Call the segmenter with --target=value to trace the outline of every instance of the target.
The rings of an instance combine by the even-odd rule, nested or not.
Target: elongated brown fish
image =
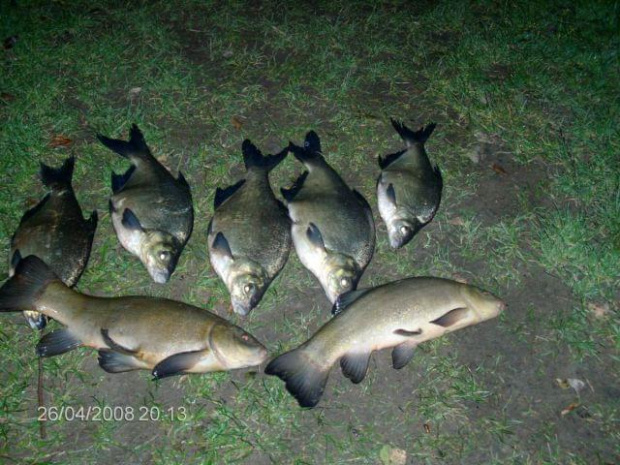
[[[89,219],[85,221],[71,184],[75,160],[72,156],[66,160],[60,168],[53,168],[41,163],[40,174],[42,182],[50,191],[38,204],[24,214],[16,231],[11,240],[9,276],[13,276],[17,264],[24,256],[35,255],[48,264],[64,283],[71,287],[77,283],[87,265],[97,224],[97,212],[93,211]],[[46,317],[37,312],[28,310],[23,313],[32,329],[43,329],[46,324]]]
[[[491,294],[475,287],[444,279],[428,277],[404,279],[373,288],[355,291],[342,295],[334,306],[335,317],[318,330],[309,340],[297,348],[272,360],[265,369],[266,374],[279,376],[286,384],[286,388],[298,401],[302,407],[315,407],[321,398],[332,366],[339,361],[344,375],[354,383],[362,382],[366,374],[371,353],[376,350],[393,347],[392,357],[394,368],[400,369],[410,361],[418,344],[445,334],[498,316],[505,306],[503,302]]]
[[[236,369],[260,364],[267,358],[267,351],[255,338],[240,328],[205,310],[176,301],[150,297],[130,297],[104,298],[85,295],[68,288],[38,257],[31,256],[20,261],[13,276],[0,289],[0,311],[5,312],[32,308],[62,323],[66,328],[46,334],[37,345],[37,352],[41,357],[61,354],[83,345],[99,350],[99,364],[106,371],[116,373],[139,369],[152,369],[153,377],[158,378],[187,373],[200,373]]]
[[[431,221],[435,215],[439,207],[443,185],[441,173],[437,166],[432,166],[428,158],[424,145],[427,140],[435,129],[435,124],[431,124],[418,131],[413,131],[400,122],[392,120],[392,124],[406,144],[406,149],[379,159],[379,164],[382,170],[377,183],[377,189],[379,213],[387,226],[390,244],[394,248],[400,248],[407,244],[419,230]]]
[[[215,211],[209,227],[208,238],[210,261],[218,275],[226,285],[230,293],[234,311],[241,315],[247,315],[260,301],[270,284],[286,263],[291,246],[290,222],[286,208],[273,194],[269,181],[269,172],[274,168],[287,156],[287,148],[276,155],[264,156],[249,140],[245,140],[242,145],[243,156],[246,169],[246,178],[225,189],[216,189],[214,205]]]
[[[175,178],[153,157],[139,128],[134,124],[131,130],[129,141],[111,139],[100,134],[97,137],[105,146],[131,161],[132,165],[124,175],[112,174],[112,186],[113,194],[109,203],[113,224],[119,240],[125,249],[139,258],[147,269],[152,279],[158,283],[166,283],[174,271],[181,253],[191,234],[193,227],[193,205],[189,185],[181,173]]]

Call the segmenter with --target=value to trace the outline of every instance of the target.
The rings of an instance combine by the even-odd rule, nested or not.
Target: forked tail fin
[[[25,309],[37,309],[36,302],[45,289],[50,283],[59,279],[42,260],[35,256],[31,255],[18,262],[15,273],[0,289],[0,312],[4,312],[21,311]]]
[[[118,139],[111,139],[101,134],[97,134],[97,137],[105,146],[123,157],[130,159],[134,158],[141,159],[147,159],[152,157],[151,153],[146,143],[142,133],[136,124],[133,124],[130,133],[130,141],[125,141]]]
[[[43,184],[47,187],[53,190],[62,190],[71,187],[72,177],[74,169],[75,158],[71,157],[66,159],[61,167],[55,168],[48,166],[42,163],[40,165],[40,176]]]
[[[277,154],[273,155],[263,155],[261,152],[250,140],[247,139],[243,141],[242,150],[246,170],[250,170],[252,168],[257,168],[263,170],[270,171],[278,165],[287,155],[289,151],[288,147],[285,148]]]
[[[428,139],[433,132],[437,124],[433,123],[428,125],[417,131],[413,131],[410,129],[400,121],[392,119],[391,122],[394,128],[405,142],[409,146],[416,144],[424,144]]]
[[[279,376],[286,384],[286,388],[297,400],[301,407],[307,407],[311,408],[317,405],[321,398],[329,375],[330,367],[326,368],[318,365],[309,357],[304,352],[303,348],[298,348],[279,356],[271,361],[267,366],[265,370],[265,374]]]

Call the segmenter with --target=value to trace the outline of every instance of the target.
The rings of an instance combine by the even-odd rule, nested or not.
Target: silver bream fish
[[[179,302],[166,299],[149,297],[128,297],[106,298],[85,295],[68,288],[38,257],[30,256],[19,262],[14,275],[0,289],[0,311],[7,312],[33,308],[65,325],[65,329],[56,330],[43,336],[37,346],[37,354],[44,357],[58,355],[83,345],[99,350],[99,364],[104,370],[113,373],[149,368],[156,379],[179,374],[231,370],[260,364],[267,358],[267,351],[256,339],[240,328],[205,310]]]
[[[364,197],[358,192],[350,189],[338,174],[322,157],[319,137],[313,130],[306,135],[304,147],[300,147],[290,142],[289,148],[298,160],[302,162],[307,169],[297,180],[290,189],[280,189],[288,205],[289,215],[292,221],[292,236],[296,251],[302,263],[317,277],[332,304],[343,293],[356,289],[359,280],[372,257],[375,245],[375,228],[371,209]]]
[[[259,302],[270,284],[286,263],[291,247],[290,222],[287,211],[283,204],[275,198],[269,183],[269,172],[287,156],[288,148],[276,155],[264,156],[248,139],[241,144],[246,171],[246,178],[225,189],[217,188],[214,203],[215,212],[209,227],[208,240],[211,264],[229,290],[234,311],[241,315],[247,315]]]
[[[113,195],[109,202],[112,221],[119,240],[125,249],[140,258],[154,281],[158,283],[166,283],[174,271],[180,255],[192,232],[194,216],[190,187],[181,172],[176,180],[152,155],[138,127],[134,124],[131,129],[129,142],[111,139],[100,134],[96,136],[105,146],[131,161],[132,165],[124,175],[112,174],[112,185]]]
[[[435,128],[435,124],[431,124],[418,131],[412,131],[400,122],[392,120],[392,124],[406,144],[406,149],[379,159],[379,165],[382,170],[377,182],[378,207],[380,215],[387,226],[390,244],[394,248],[399,248],[407,244],[420,229],[431,221],[439,208],[443,183],[441,173],[437,166],[432,166],[425,151],[424,144]]]
[[[302,407],[315,407],[321,398],[332,366],[339,361],[344,375],[354,383],[362,382],[366,374],[371,353],[376,350],[393,347],[392,358],[395,370],[404,367],[411,359],[418,344],[454,331],[498,316],[505,307],[503,302],[491,294],[472,286],[444,279],[427,277],[405,279],[369,289],[354,291],[340,297],[332,310],[337,315],[322,327],[306,342],[299,347],[272,360],[265,369],[266,374],[279,376],[286,384],[286,388],[297,400]]]
[[[16,267],[22,257],[34,254],[48,264],[64,283],[71,287],[77,283],[87,265],[97,224],[97,212],[93,211],[89,219],[85,221],[71,184],[75,160],[72,156],[66,160],[60,168],[53,168],[41,163],[40,174],[42,182],[50,191],[38,204],[24,214],[16,231],[11,240],[9,276],[13,276]],[[23,313],[32,329],[43,329],[47,321],[45,316],[37,312],[28,310]]]

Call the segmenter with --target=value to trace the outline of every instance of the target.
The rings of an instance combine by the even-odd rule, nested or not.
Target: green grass
[[[0,168],[4,174],[0,190],[1,259],[8,263],[9,240],[24,211],[45,195],[36,174],[39,162],[56,165],[69,155],[78,156],[73,184],[85,213],[97,208],[100,221],[89,265],[77,289],[97,295],[145,294],[179,299],[214,311],[253,332],[274,355],[302,343],[329,318],[329,304],[316,281],[294,254],[259,306],[245,321],[228,313],[229,295],[209,265],[205,237],[216,186],[230,185],[243,176],[239,144],[246,137],[273,153],[291,141],[299,143],[310,128],[319,132],[328,161],[371,202],[377,225],[377,251],[361,285],[376,285],[405,276],[432,275],[464,280],[503,296],[510,307],[500,319],[423,345],[406,369],[392,371],[388,352],[374,355],[366,381],[355,387],[333,369],[320,408],[303,412],[278,380],[255,369],[150,382],[148,372],[109,376],[96,366],[96,353],[83,349],[44,361],[47,405],[187,408],[187,418],[150,422],[48,422],[46,440],[38,437],[35,346],[37,338],[18,315],[4,315],[0,333],[0,458],[10,463],[99,463],[112,460],[147,463],[380,463],[383,447],[402,449],[414,463],[615,463],[620,457],[618,429],[620,238],[620,60],[620,2],[424,2],[386,1],[250,4],[242,1],[75,2],[18,0],[16,7],[4,2],[0,16],[0,39],[19,34],[13,49],[0,49]],[[173,171],[182,170],[191,184],[196,215],[194,233],[169,286],[152,284],[141,264],[122,249],[114,235],[107,209],[110,171],[123,172],[129,164],[96,142],[96,132],[123,137],[134,122],[141,127],[153,152]],[[401,141],[389,125],[389,117],[403,118],[414,127],[435,120],[438,125],[426,148],[443,173],[444,193],[438,216],[403,250],[391,251],[376,205],[377,157],[401,149]],[[555,377],[587,379],[593,386],[578,399],[584,409],[562,416],[560,411],[576,399],[553,386]],[[271,174],[273,189],[291,184],[303,167],[291,157]],[[49,142],[59,134],[73,140],[67,148],[53,148]],[[477,164],[469,158],[478,148],[483,157]],[[505,175],[494,172],[493,163],[503,166]],[[610,308],[597,316],[592,308]]]

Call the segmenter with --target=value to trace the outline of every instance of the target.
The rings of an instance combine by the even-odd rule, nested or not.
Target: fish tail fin
[[[277,166],[280,162],[285,159],[290,149],[287,147],[277,154],[264,156],[261,152],[250,140],[247,139],[243,141],[242,150],[246,170],[250,170],[252,168],[257,168],[263,170],[270,171]]]
[[[101,134],[97,134],[97,137],[101,143],[111,150],[123,157],[131,159],[136,158],[140,159],[151,158],[152,156],[142,133],[136,124],[133,124],[130,131],[130,137],[129,141],[109,138]]]
[[[318,364],[307,355],[302,347],[276,357],[268,364],[265,370],[265,374],[279,376],[286,384],[286,388],[296,399],[300,406],[312,408],[317,405],[321,398],[326,384],[331,366],[326,368]]]
[[[406,126],[402,121],[391,119],[392,126],[393,126],[400,136],[406,143],[409,146],[416,144],[424,144],[428,139],[433,132],[437,124],[432,123],[422,128],[417,131],[413,131]]]
[[[36,302],[37,300],[45,290],[48,284],[59,279],[43,261],[36,256],[30,255],[19,262],[15,270],[15,274],[0,288],[0,312],[4,312],[21,311],[25,309],[37,309]]]
[[[315,131],[309,131],[306,135],[303,147],[298,146],[291,142],[289,142],[288,150],[302,163],[307,163],[316,160],[323,160],[320,139],[318,135]]]
[[[40,165],[40,176],[43,184],[47,187],[53,190],[62,190],[71,187],[72,178],[74,169],[75,157],[68,157],[59,168],[50,167],[42,163]]]

